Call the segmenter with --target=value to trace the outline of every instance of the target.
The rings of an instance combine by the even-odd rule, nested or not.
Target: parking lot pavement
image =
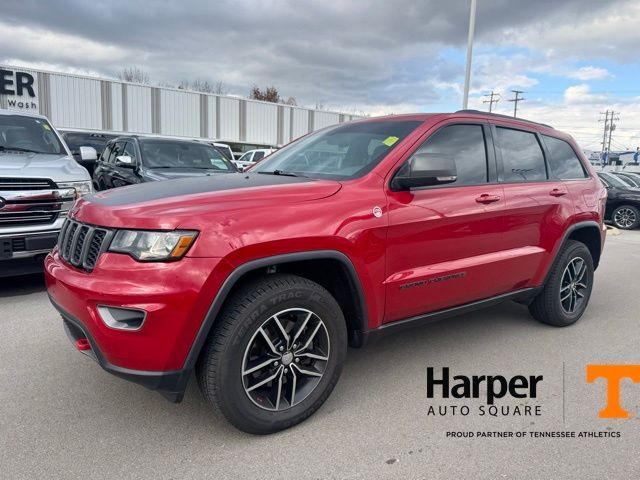
[[[300,426],[271,436],[258,437],[240,433],[212,413],[192,381],[183,404],[170,404],[156,393],[111,376],[72,348],[38,277],[0,280],[0,478],[21,478],[432,478],[638,478],[640,463],[636,448],[640,440],[640,416],[627,420],[604,420],[596,417],[605,400],[604,383],[588,385],[585,380],[586,363],[638,363],[640,284],[640,230],[609,237],[588,312],[576,325],[559,330],[532,321],[524,307],[511,303],[391,336],[362,350],[350,350],[343,376],[331,397],[320,411]],[[428,407],[461,403],[426,398],[426,366],[448,366],[454,374],[545,375],[537,399],[524,402],[542,408],[541,417],[428,416]],[[520,432],[561,430],[620,432],[621,438],[541,439],[446,438],[446,431],[506,431]],[[640,386],[624,381],[622,387],[623,405],[640,413]],[[563,404],[563,365],[565,370],[564,409]],[[502,404],[517,405],[513,399]]]

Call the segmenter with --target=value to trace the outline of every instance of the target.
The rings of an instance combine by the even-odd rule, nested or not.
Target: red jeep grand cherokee
[[[464,111],[451,114],[397,115],[332,126],[297,140],[245,173],[167,181],[117,189],[78,200],[63,228],[58,245],[45,261],[49,296],[62,315],[66,331],[79,349],[94,357],[105,370],[157,390],[176,403],[182,399],[189,376],[194,369],[202,392],[237,428],[254,433],[271,433],[302,422],[322,405],[338,381],[348,346],[359,346],[382,334],[512,299],[527,304],[534,318],[557,327],[575,323],[586,310],[606,233],[602,220],[606,192],[573,139],[548,126],[498,115]]]

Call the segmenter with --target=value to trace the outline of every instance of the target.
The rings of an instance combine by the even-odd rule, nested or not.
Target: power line
[[[492,90],[490,94],[485,94],[484,97],[490,97],[490,99],[489,100],[485,100],[484,99],[483,104],[489,104],[489,112],[491,113],[493,110],[493,104],[498,102],[500,99],[500,94],[493,91]]]
[[[513,113],[514,118],[517,117],[517,110],[518,102],[523,101],[526,99],[518,96],[521,94],[526,92],[518,90],[511,90],[515,95],[516,96],[512,99],[507,100],[510,102],[514,102],[514,115]]]

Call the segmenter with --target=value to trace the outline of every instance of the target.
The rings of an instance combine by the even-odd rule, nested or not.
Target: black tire
[[[640,210],[634,206],[630,205],[620,205],[612,212],[611,219],[612,223],[619,229],[630,230],[637,228],[640,224]]]
[[[216,322],[196,366],[196,374],[200,388],[206,399],[238,429],[253,434],[268,434],[294,426],[312,415],[326,400],[339,379],[347,350],[347,331],[343,313],[334,298],[325,288],[305,278],[288,274],[272,274],[247,283],[229,298]],[[298,352],[289,347],[289,338],[277,344],[279,332],[271,326],[276,314],[283,315],[282,324],[289,332],[292,347],[296,338],[295,333],[300,330],[299,346],[311,335],[311,323],[324,324],[324,329],[318,327],[311,344],[313,351],[315,341],[326,340],[327,361],[297,358]],[[259,396],[245,390],[252,388],[244,383],[253,380],[254,375],[261,375],[254,384],[260,383],[274,372],[281,372],[279,383],[284,400],[280,403],[280,389],[276,390],[281,409],[277,402],[273,411],[264,409],[273,406],[272,398],[266,394]],[[278,370],[270,364],[254,373],[247,375],[247,361],[258,344],[264,347],[265,355],[273,355],[272,349],[285,345],[287,349],[281,358]],[[306,361],[321,365],[322,374],[318,382],[315,376],[302,375]],[[300,390],[306,389],[296,396],[292,375],[307,383]],[[303,322],[296,316],[302,310],[315,314],[308,322]],[[260,388],[274,389],[275,380]],[[272,340],[269,344],[262,335],[263,329]],[[265,356],[267,363],[278,359]],[[284,358],[289,351],[294,358]],[[263,360],[255,360],[258,365]],[[288,373],[284,374],[286,364]]]
[[[593,260],[589,250],[583,243],[569,239],[562,248],[552,266],[546,283],[541,291],[529,306],[529,310],[533,317],[539,321],[553,326],[562,327],[575,323],[582,315],[587,308],[593,285],[594,275]],[[578,277],[580,272],[575,273],[577,268],[581,269],[580,265],[584,265],[584,274],[579,279],[584,288],[579,287],[577,283],[569,281],[572,273]],[[571,302],[575,297],[574,309],[571,311]],[[572,295],[568,300],[566,294]]]

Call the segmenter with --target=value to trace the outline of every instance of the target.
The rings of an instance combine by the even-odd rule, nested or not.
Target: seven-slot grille
[[[92,271],[100,255],[107,248],[113,232],[110,230],[81,223],[71,219],[67,219],[63,225],[58,240],[59,254],[63,260],[76,267],[81,268],[87,271]]]

